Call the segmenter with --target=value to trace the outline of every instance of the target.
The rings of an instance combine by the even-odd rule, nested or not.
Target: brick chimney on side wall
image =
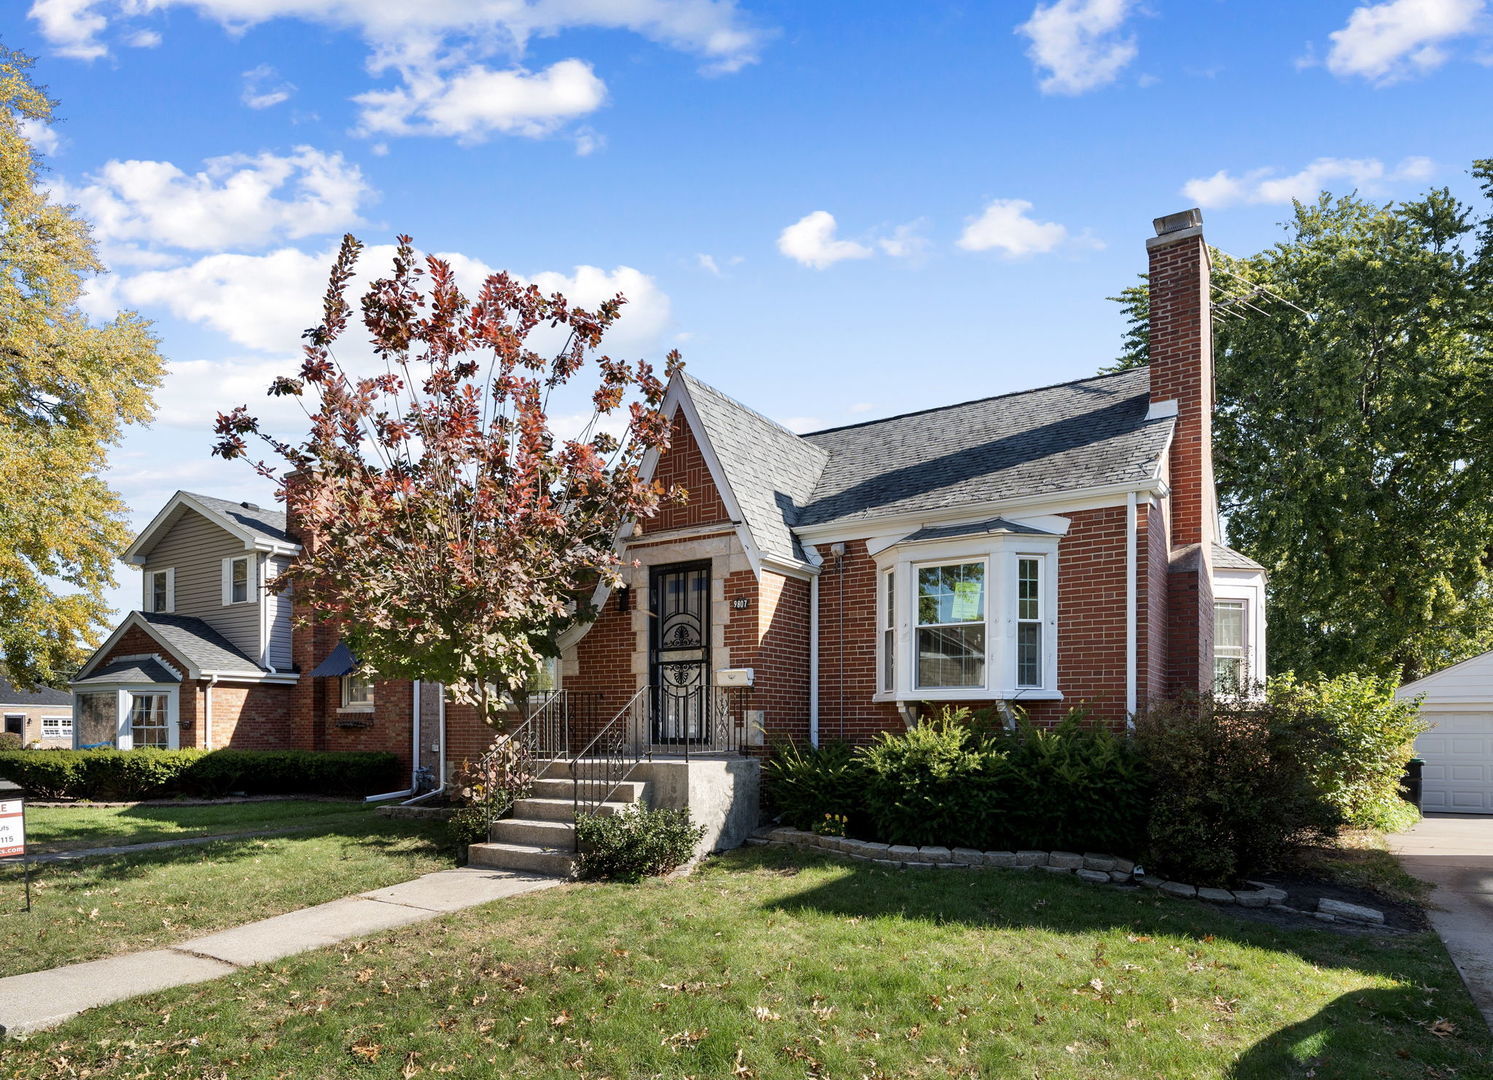
[[[1168,688],[1173,693],[1207,693],[1213,678],[1213,599],[1211,589],[1211,546],[1216,537],[1217,512],[1212,453],[1213,371],[1211,324],[1211,266],[1199,210],[1193,209],[1154,220],[1156,235],[1148,240],[1150,301],[1149,332],[1151,398],[1153,415],[1175,409],[1176,423],[1168,464],[1170,488],[1170,555],[1168,581]]]
[[[291,732],[291,748],[306,750],[324,750],[328,748],[327,731],[329,720],[340,701],[332,702],[332,690],[327,681],[313,679],[308,675],[332,652],[341,636],[336,625],[310,619],[310,610],[301,604],[292,588],[292,664],[300,676],[292,689]],[[284,476],[286,528],[292,539],[308,551],[315,545],[315,538],[305,526],[292,496],[305,481],[306,473],[295,471]]]

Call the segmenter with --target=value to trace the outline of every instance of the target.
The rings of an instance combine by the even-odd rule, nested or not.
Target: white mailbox
[[[722,687],[751,687],[754,683],[754,668],[737,668],[735,669],[720,669],[716,671],[715,685]]]

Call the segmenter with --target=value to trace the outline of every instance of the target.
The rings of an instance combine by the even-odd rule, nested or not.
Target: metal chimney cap
[[[1191,228],[1201,227],[1203,220],[1200,208],[1194,208],[1153,219],[1153,225],[1157,236],[1161,236]]]

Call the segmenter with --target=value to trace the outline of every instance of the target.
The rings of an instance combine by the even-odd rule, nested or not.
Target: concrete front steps
[[[576,790],[579,786],[581,799],[606,794],[609,800],[591,808],[598,814],[613,814],[630,804],[646,800],[647,782],[624,781],[609,793],[602,782],[572,780],[569,761],[552,761],[542,768],[529,797],[516,802],[511,816],[494,823],[489,830],[489,843],[470,845],[467,864],[483,868],[533,872],[569,877],[576,861],[574,815]]]

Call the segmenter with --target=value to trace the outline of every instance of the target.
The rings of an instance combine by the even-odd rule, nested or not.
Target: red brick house
[[[573,740],[625,712],[649,746],[715,745],[709,732],[720,686],[735,688],[740,741],[864,739],[944,704],[1019,707],[1038,720],[1055,720],[1077,705],[1119,726],[1152,700],[1245,679],[1264,667],[1263,569],[1218,542],[1211,439],[1212,377],[1208,255],[1197,210],[1160,219],[1149,242],[1151,366],[808,434],[796,434],[686,374],[674,380],[664,405],[673,422],[673,447],[644,464],[660,481],[687,487],[690,499],[630,528],[618,543],[629,565],[623,588],[594,596],[600,617],[569,635],[556,676],[575,707]],[[263,584],[297,554],[299,538],[281,513],[181,492],[139,536],[126,557],[145,572],[143,602],[78,674],[78,743],[387,749],[436,774],[489,741],[469,711],[446,705],[439,687],[358,680],[331,627],[294,629],[290,601],[264,592]]]

